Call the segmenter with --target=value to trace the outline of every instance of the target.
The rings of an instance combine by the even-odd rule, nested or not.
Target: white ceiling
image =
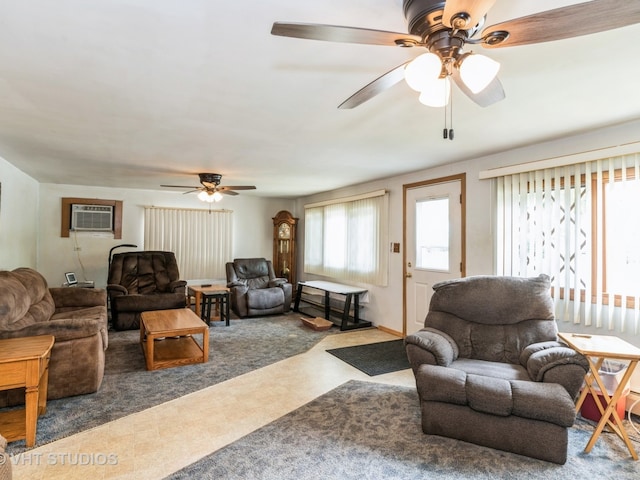
[[[197,172],[222,173],[222,185],[256,184],[257,190],[242,195],[295,197],[484,155],[639,118],[640,25],[557,42],[483,51],[502,64],[500,75],[507,99],[483,110],[455,89],[453,101],[454,141],[443,140],[444,110],[422,106],[404,81],[353,110],[337,110],[338,105],[361,87],[424,50],[313,41],[271,36],[270,31],[273,21],[322,23],[407,32],[401,0],[40,0],[6,0],[0,3],[0,156],[40,182],[161,190],[159,184],[197,185]],[[548,0],[534,2],[497,0],[485,25],[576,2]]]

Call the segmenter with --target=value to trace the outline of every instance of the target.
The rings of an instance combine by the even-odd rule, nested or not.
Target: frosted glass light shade
[[[221,200],[222,198],[222,194],[216,191],[214,192],[203,190],[197,196],[201,201],[208,202],[208,203],[217,202]]]
[[[496,61],[483,55],[475,54],[471,54],[464,59],[460,67],[460,76],[465,85],[474,93],[478,93],[488,86],[496,76],[500,68],[500,64]]]
[[[421,93],[419,97],[419,101],[426,106],[435,107],[443,107],[447,105],[449,101],[451,90],[451,86],[449,77],[442,78],[439,78],[431,81]]]
[[[404,73],[406,82],[412,89],[420,92],[428,85],[430,81],[437,79],[441,72],[442,68],[442,63],[439,56],[433,53],[426,53],[417,57],[412,61],[406,65]]]

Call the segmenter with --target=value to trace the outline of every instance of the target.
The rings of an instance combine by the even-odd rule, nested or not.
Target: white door
[[[414,184],[405,186],[405,325],[405,334],[409,335],[423,328],[431,297],[433,292],[432,288],[435,283],[451,279],[459,278],[464,275],[463,252],[463,235],[464,231],[463,214],[463,188],[464,176],[438,180],[421,184]]]

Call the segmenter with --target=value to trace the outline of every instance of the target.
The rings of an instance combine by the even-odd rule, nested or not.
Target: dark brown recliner
[[[261,258],[250,258],[248,259],[236,259],[226,264],[227,286],[230,290],[231,308],[239,317],[256,316],[289,312],[291,306],[292,296],[292,285],[283,278],[277,278],[271,261]]]
[[[179,272],[174,252],[154,251],[135,251],[115,254],[110,262],[107,290],[109,296],[112,324],[116,330],[128,330],[140,328],[140,312],[181,308],[186,307],[186,281],[179,279]]]

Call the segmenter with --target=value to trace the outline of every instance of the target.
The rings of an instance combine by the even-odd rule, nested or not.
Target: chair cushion
[[[261,310],[270,309],[284,304],[284,292],[282,288],[276,287],[271,288],[251,289],[247,291],[247,304],[250,309],[257,310]]]
[[[497,378],[474,374],[469,374],[459,369],[425,364],[420,366],[416,375],[418,389],[422,400],[456,404],[466,406],[480,412],[505,417],[510,415],[549,422],[565,427],[573,425],[575,418],[575,409],[573,401],[565,389],[560,384]]]

